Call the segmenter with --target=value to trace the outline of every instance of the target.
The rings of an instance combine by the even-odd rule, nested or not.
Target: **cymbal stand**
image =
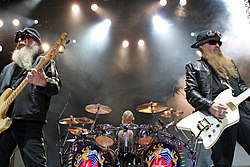
[[[153,109],[153,102],[151,100],[150,104],[150,108],[153,118],[154,123],[156,124],[156,118],[154,114],[155,113]]]
[[[192,166],[192,167],[196,167],[197,163],[196,165],[197,160],[196,162],[197,156],[196,158],[197,153],[197,149],[199,138],[195,138],[195,140],[193,148],[193,150],[190,146],[190,142],[192,142],[194,138],[192,137],[189,139],[185,133],[184,134],[183,130],[180,130],[186,139],[187,141],[187,143],[183,142],[183,140],[179,139],[178,138],[179,142],[181,142],[184,147],[188,150],[191,155],[190,160],[191,158]]]
[[[94,130],[95,124],[99,115],[100,105],[100,103],[97,104],[97,109],[96,116],[92,125],[91,124],[91,128],[90,133],[93,134],[94,134]]]
[[[64,140],[63,144],[61,144],[62,139],[64,136],[64,134],[61,138],[61,128],[59,122],[60,118],[61,120],[62,115],[66,109],[67,107],[71,102],[71,95],[69,92],[69,100],[67,102],[59,115],[57,123],[58,140],[57,146],[59,146],[60,163],[60,166],[63,166],[63,159],[62,155],[63,156],[62,154],[65,143],[68,136],[68,131],[65,138],[65,142]]]
[[[67,132],[62,144],[59,148],[59,153],[61,158],[60,159],[60,167],[63,167],[64,165],[64,161],[63,156],[64,152],[63,154],[63,149],[68,138],[69,132]]]

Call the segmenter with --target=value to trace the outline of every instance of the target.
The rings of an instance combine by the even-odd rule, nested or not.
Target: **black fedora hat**
[[[209,30],[204,30],[200,32],[199,32],[197,36],[196,41],[195,43],[191,45],[191,48],[197,48],[202,45],[203,45],[208,42],[211,41],[217,41],[221,46],[222,42],[220,41],[221,37],[221,33],[219,31]]]

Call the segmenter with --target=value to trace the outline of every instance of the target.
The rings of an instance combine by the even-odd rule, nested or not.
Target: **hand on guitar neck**
[[[223,119],[227,116],[225,115],[229,112],[225,111],[229,108],[225,105],[220,103],[214,102],[209,109],[209,111],[212,115],[218,119]]]

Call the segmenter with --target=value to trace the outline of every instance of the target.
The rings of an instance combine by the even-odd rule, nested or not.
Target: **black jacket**
[[[43,69],[48,77],[48,79],[46,87],[35,86],[35,85],[28,83],[26,87],[22,90],[10,107],[8,113],[7,111],[7,115],[15,119],[27,120],[38,121],[44,123],[46,123],[47,112],[50,104],[51,96],[58,94],[62,85],[61,84],[55,64],[55,63],[52,59],[45,64]],[[22,82],[17,80],[18,84],[12,85],[11,84],[12,75],[17,65],[13,62],[4,67],[1,73],[0,78],[0,95],[8,88],[16,87]],[[43,57],[39,56],[34,60],[33,67],[35,67],[39,61]],[[23,78],[25,78],[27,72],[25,72]]]
[[[210,65],[203,59],[199,59],[201,60],[195,60],[197,61],[187,63],[185,67],[186,71],[186,88],[185,86],[186,97],[188,101],[195,109],[195,110],[200,111],[208,112],[210,107],[213,103],[213,99],[222,91],[228,88],[228,87],[223,84],[218,84],[220,87],[219,92],[215,92],[212,87],[212,86],[214,82],[219,83],[221,83],[220,79],[215,73],[212,69]],[[237,69],[235,65],[235,67],[238,73],[238,77],[236,78],[230,78],[230,84],[234,90],[234,95],[236,96],[243,92],[248,88],[245,83],[242,79]],[[249,113],[250,112],[247,108],[244,102],[240,105],[244,105],[245,111]]]

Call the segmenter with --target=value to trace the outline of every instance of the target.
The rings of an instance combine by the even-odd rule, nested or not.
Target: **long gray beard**
[[[20,67],[27,70],[30,70],[32,67],[33,56],[38,53],[39,49],[39,47],[35,42],[31,44],[32,45],[28,47],[26,46],[20,49],[15,49],[13,53],[12,54],[12,61],[14,62]]]

